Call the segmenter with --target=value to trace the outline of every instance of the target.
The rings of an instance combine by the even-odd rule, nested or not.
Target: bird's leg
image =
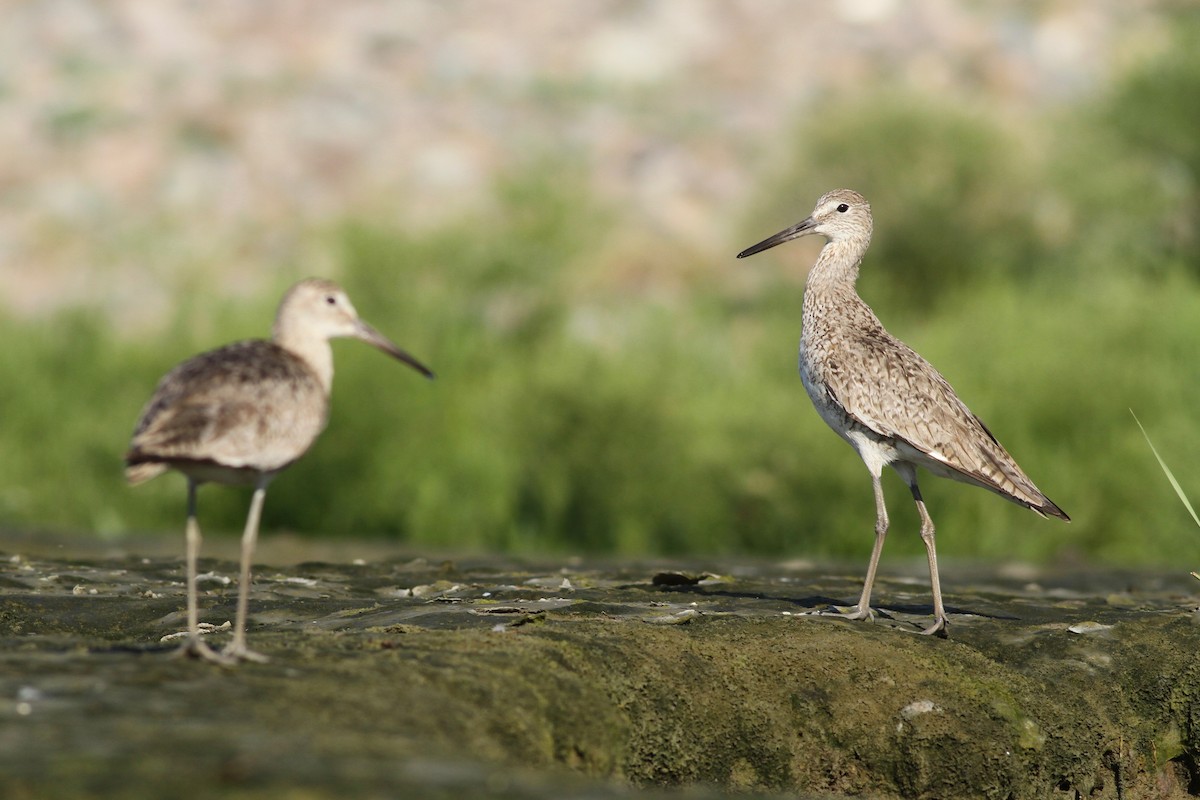
[[[187,604],[187,620],[189,637],[199,639],[197,586],[198,556],[202,537],[198,524],[196,504],[197,485],[195,481],[189,478],[188,484],[186,534]]]
[[[873,620],[874,614],[870,607],[870,601],[878,564],[889,525],[889,521],[882,488],[881,476],[875,475],[872,480],[877,512],[877,517],[875,527],[875,540],[862,592],[855,610],[851,615],[852,618]]]
[[[909,484],[921,518],[921,537],[926,547],[931,581],[935,619],[933,624],[921,632],[927,635],[938,635],[945,638],[947,634],[948,619],[943,605],[937,563],[934,525],[929,515],[918,487],[915,480]]]
[[[211,648],[203,641],[199,630],[198,611],[198,558],[202,538],[197,517],[197,482],[189,477],[188,483],[187,518],[186,528],[187,612],[188,631],[184,642],[176,652],[177,656],[190,656],[220,663],[229,663],[226,658]]]
[[[250,650],[246,644],[246,623],[248,612],[248,597],[251,579],[251,565],[256,544],[259,522],[268,481],[260,479],[253,494],[241,544],[241,557],[239,591],[234,634],[233,640],[222,651],[221,655],[232,660],[248,660],[263,662],[268,660],[266,656]]]
[[[845,612],[834,612],[835,615],[850,619],[860,620],[865,619],[874,620],[874,613],[870,607],[870,601],[878,563],[881,556],[885,538],[889,527],[889,522],[880,475],[873,475],[872,480],[877,512],[875,528],[875,540],[862,592],[857,604],[852,610]]]

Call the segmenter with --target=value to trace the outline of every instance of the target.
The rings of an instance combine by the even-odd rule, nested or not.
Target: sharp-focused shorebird
[[[810,217],[738,253],[739,259],[811,233],[828,239],[808,276],[804,293],[799,369],[804,386],[822,419],[857,451],[871,474],[876,506],[875,542],[858,606],[843,615],[853,619],[872,619],[871,591],[889,523],[881,483],[882,467],[891,466],[909,486],[921,519],[921,534],[927,552],[936,620],[922,633],[944,635],[948,621],[941,597],[933,525],[918,487],[916,467],[923,467],[935,475],[982,487],[1042,515],[1070,519],[1035,486],[982,422],[962,402],[942,375],[917,353],[888,333],[854,288],[874,227],[869,204],[858,192],[840,188],[822,195]]]
[[[270,339],[241,341],[190,358],[165,375],[142,412],[125,459],[127,480],[135,486],[173,468],[186,476],[189,488],[186,531],[188,636],[180,652],[223,663],[266,659],[247,648],[245,631],[251,566],[265,491],[272,480],[307,451],[327,423],[333,368],[330,339],[349,336],[364,341],[431,378],[432,372],[361,319],[343,290],[331,281],[310,278],[292,287],[281,300]],[[219,654],[200,639],[197,605],[197,562],[201,538],[196,516],[197,486],[209,482],[255,487],[242,539],[239,595],[233,640]]]

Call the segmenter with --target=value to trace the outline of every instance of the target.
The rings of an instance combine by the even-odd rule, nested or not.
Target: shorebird
[[[828,239],[806,281],[798,368],[804,385],[820,417],[856,450],[871,474],[876,507],[875,540],[861,596],[853,610],[834,613],[853,619],[874,619],[869,600],[889,523],[881,482],[882,467],[891,466],[908,485],[921,518],[921,535],[927,552],[935,619],[922,633],[945,635],[948,622],[941,595],[935,544],[935,529],[918,487],[916,468],[921,466],[933,474],[987,489],[1044,517],[1053,516],[1069,522],[1069,517],[1031,481],[978,417],[969,410],[942,375],[916,352],[887,332],[869,306],[858,296],[855,285],[873,230],[870,204],[856,191],[839,188],[820,197],[810,217],[738,253],[738,258],[750,256],[802,236],[817,234]]]
[[[343,290],[331,281],[312,278],[294,285],[282,298],[274,323],[271,340],[244,340],[198,355],[180,364],[164,376],[140,415],[125,459],[127,480],[134,486],[174,468],[188,479],[186,538],[188,635],[179,652],[228,665],[243,660],[266,661],[265,657],[247,648],[245,633],[251,565],[266,489],[273,479],[308,450],[327,423],[333,371],[331,338],[350,337],[364,341],[431,378],[434,373],[362,320]],[[220,653],[200,639],[197,605],[197,565],[201,536],[196,514],[196,488],[204,482],[254,486],[241,544],[239,596],[233,640]]]

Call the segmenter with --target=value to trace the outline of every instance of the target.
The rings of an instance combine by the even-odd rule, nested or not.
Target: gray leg
[[[937,563],[934,525],[929,515],[918,487],[915,480],[909,484],[921,518],[921,536],[926,548],[930,574],[935,618],[934,623],[921,632],[928,635],[936,634],[943,637],[947,636],[948,619],[943,604]]]
[[[183,644],[176,652],[177,654],[197,657],[221,663],[227,663],[225,659],[211,648],[202,639],[199,631],[198,610],[198,557],[202,538],[197,517],[197,503],[196,499],[198,484],[194,479],[188,478],[188,489],[186,534],[187,606],[188,634]]]
[[[836,612],[838,616],[858,620],[864,619],[873,620],[874,614],[870,607],[870,601],[877,568],[889,526],[889,520],[886,508],[880,475],[873,475],[872,480],[877,512],[875,528],[875,540],[862,592],[859,601],[853,610],[846,612]]]
[[[862,592],[855,611],[851,616],[858,619],[873,619],[873,613],[870,607],[870,600],[878,564],[882,551],[889,525],[889,521],[882,488],[881,476],[875,474],[872,479],[877,512],[877,517],[875,527],[875,540]]]
[[[187,599],[187,619],[189,637],[199,639],[197,586],[198,558],[201,542],[201,534],[198,524],[196,503],[197,483],[189,477],[188,482],[186,539]]]
[[[267,661],[266,657],[247,648],[245,630],[248,611],[248,597],[251,579],[251,566],[257,538],[260,517],[268,481],[260,479],[253,494],[244,532],[242,537],[239,593],[233,641],[221,653],[227,658],[240,660]]]

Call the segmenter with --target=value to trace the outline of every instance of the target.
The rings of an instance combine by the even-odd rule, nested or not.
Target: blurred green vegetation
[[[1046,560],[1074,557],[1129,563],[1197,560],[1196,534],[1128,413],[1134,408],[1185,488],[1200,495],[1200,468],[1195,459],[1200,378],[1199,106],[1177,100],[1200,94],[1200,22],[1181,13],[1174,47],[1132,68],[1089,102],[1014,123],[995,111],[891,91],[829,102],[788,131],[785,169],[773,162],[726,252],[696,252],[642,233],[618,210],[598,201],[568,156],[525,164],[497,184],[491,211],[419,234],[355,220],[332,232],[342,253],[342,279],[363,316],[439,372],[429,384],[359,344],[339,344],[331,428],[307,457],[274,483],[263,525],[323,535],[390,536],[422,547],[632,554],[728,552],[866,557],[874,515],[869,480],[858,458],[813,413],[795,371],[803,277],[819,243],[790,245],[741,263],[732,254],[807,214],[819,193],[839,185],[857,188],[872,201],[877,226],[859,288],[890,329],[937,365],[1036,481],[1075,521],[1051,523],[978,489],[928,479],[923,486],[947,556]],[[265,334],[283,283],[270,296],[234,305],[197,290],[162,335],[142,341],[116,337],[100,316],[74,313],[37,324],[0,319],[1,348],[0,525],[88,531],[110,536],[143,529],[183,530],[184,481],[172,475],[131,491],[123,485],[120,459],[138,411],[162,373],[184,356],[235,338]],[[914,510],[898,478],[885,482],[893,518],[889,555],[922,553]],[[201,522],[208,531],[240,529],[247,499],[243,492],[208,488],[201,493]]]

